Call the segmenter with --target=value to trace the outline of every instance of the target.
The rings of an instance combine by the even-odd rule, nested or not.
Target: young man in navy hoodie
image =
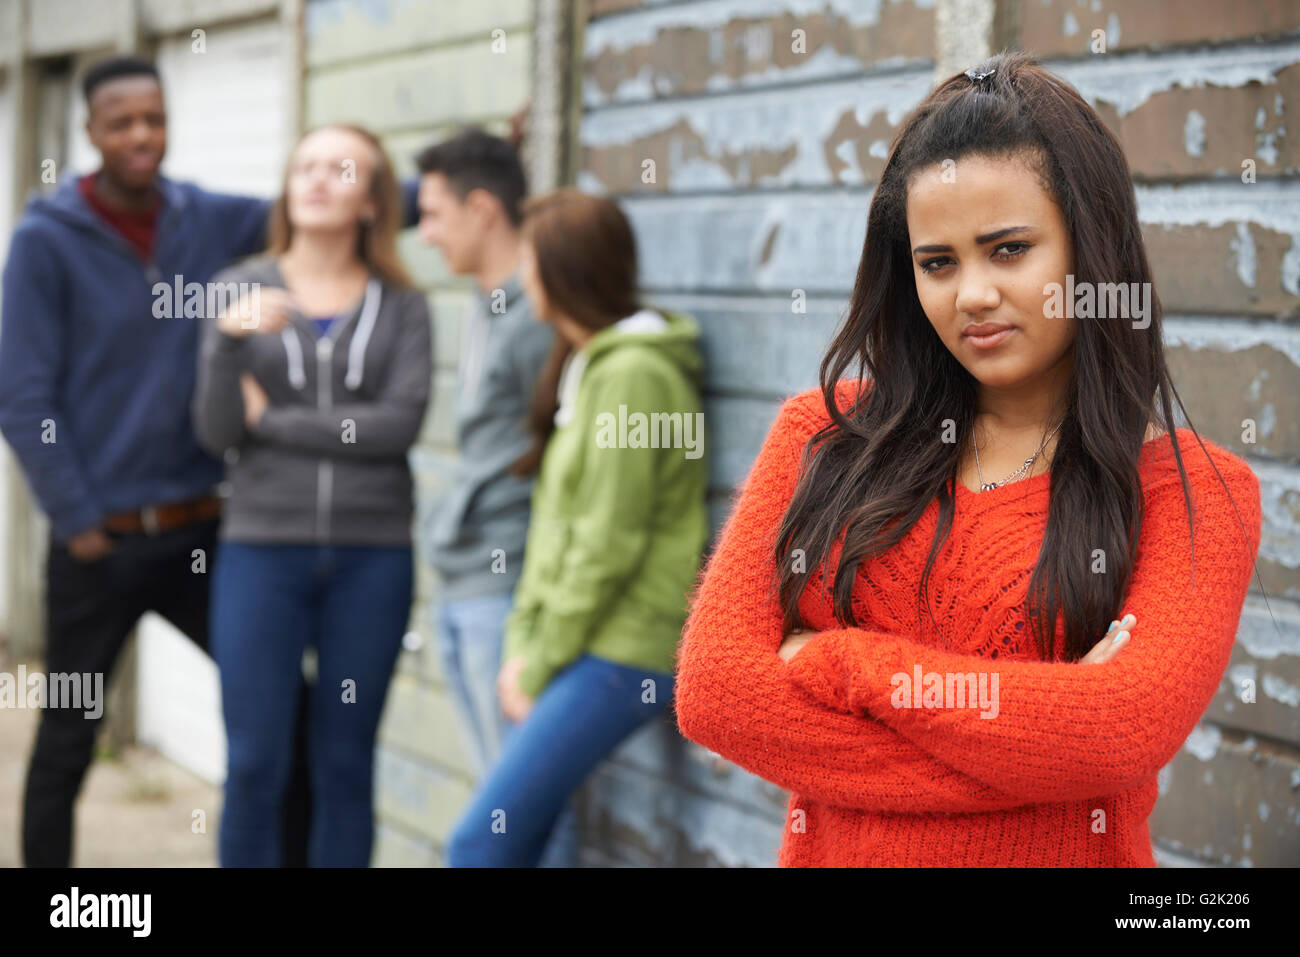
[[[87,131],[103,162],[97,174],[66,180],[52,196],[31,198],[14,232],[3,276],[3,325],[0,329],[0,426],[51,526],[46,573],[46,670],[51,674],[109,674],[139,616],[149,609],[163,615],[206,651],[208,636],[208,576],[216,549],[223,464],[199,448],[190,419],[200,328],[175,302],[158,317],[155,284],[205,283],[232,261],[264,250],[269,201],[221,194],[163,177],[159,171],[166,147],[166,116],[159,74],[148,60],[124,56],[101,63],[86,73]],[[45,708],[28,770],[23,813],[23,852],[25,865],[65,867],[70,864],[75,799],[91,759],[98,722],[79,709]],[[300,713],[293,782],[285,810],[286,863],[304,863],[307,831],[306,739]],[[408,222],[415,221],[415,182],[408,191]]]

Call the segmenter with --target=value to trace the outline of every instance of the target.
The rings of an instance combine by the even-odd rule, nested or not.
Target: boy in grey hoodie
[[[423,552],[442,583],[434,622],[445,673],[458,709],[467,753],[481,777],[499,754],[505,724],[494,686],[500,668],[504,626],[522,566],[534,479],[514,476],[509,468],[530,449],[529,409],[536,382],[555,340],[550,326],[534,318],[518,279],[521,205],[526,189],[524,173],[514,144],[472,127],[420,153],[419,232],[426,243],[438,247],[452,272],[475,277],[475,298],[462,323],[456,417],[459,460],[445,495],[433,507],[423,528]],[[573,830],[571,818],[564,837],[552,845],[551,863],[568,864]]]

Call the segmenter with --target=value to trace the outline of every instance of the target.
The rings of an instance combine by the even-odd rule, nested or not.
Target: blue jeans
[[[590,774],[624,739],[667,707],[673,693],[674,675],[630,667],[585,654],[557,675],[543,690],[523,724],[509,724],[500,757],[455,828],[447,845],[447,864],[453,867],[491,867],[536,866],[542,858],[549,837],[570,797]],[[654,702],[644,702],[646,679],[654,681]]]
[[[434,631],[437,637],[443,672],[459,718],[463,745],[476,776],[481,778],[495,761],[500,749],[507,721],[498,704],[495,685],[501,664],[505,621],[512,607],[512,593],[507,592],[438,603],[434,614]]]
[[[281,866],[280,814],[289,768],[304,649],[313,644],[318,652],[318,677],[310,702],[309,759],[313,810],[308,847],[309,866],[368,866],[373,842],[373,775],[375,740],[388,688],[409,618],[413,587],[411,547],[257,545],[223,542],[215,563],[211,609],[211,646],[219,669],[228,754],[219,846],[221,866]]]
[[[504,741],[513,725],[501,710],[496,693],[496,680],[502,661],[505,621],[512,607],[512,593],[501,593],[439,603],[434,613],[434,631],[437,636],[443,671],[458,715],[463,745],[480,784],[498,758]],[[542,867],[575,867],[578,862],[578,835],[576,818],[566,801],[541,862]]]

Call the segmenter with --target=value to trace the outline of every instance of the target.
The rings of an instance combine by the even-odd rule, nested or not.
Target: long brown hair
[[[304,131],[295,143],[289,157],[308,136],[323,129],[343,130],[355,134],[370,144],[373,152],[373,167],[369,185],[369,194],[375,205],[375,220],[358,224],[357,257],[375,274],[385,281],[400,287],[411,288],[415,285],[398,254],[396,238],[403,219],[403,202],[400,187],[390,160],[378,139],[366,129],[352,124],[331,123]],[[280,194],[271,209],[267,254],[273,257],[281,255],[288,249],[292,236],[292,225],[289,220],[287,194],[291,160],[286,165]]]
[[[907,183],[918,170],[968,155],[1027,158],[1060,208],[1072,241],[1076,281],[1142,283],[1153,280],[1139,227],[1133,183],[1120,144],[1077,92],[1020,51],[994,55],[975,69],[977,79],[959,72],[940,84],[909,116],[897,134],[870,205],[866,237],[847,315],[820,366],[821,389],[831,422],[812,436],[804,451],[804,470],[780,527],[776,546],[777,588],[787,631],[801,624],[797,604],[812,570],[826,566],[840,532],[844,540],[832,587],[834,614],[843,627],[857,627],[851,594],[859,565],[899,543],[937,496],[940,515],[916,596],[934,621],[926,589],[936,552],[951,530],[959,459],[970,443],[978,405],[976,381],[944,345],[923,311],[916,291],[906,219]],[[1153,294],[1150,327],[1134,330],[1129,323],[1080,322],[1075,338],[1075,371],[1050,470],[1050,513],[1028,590],[1031,631],[1044,659],[1055,658],[1058,611],[1065,614],[1064,660],[1076,661],[1091,649],[1119,609],[1132,575],[1144,501],[1137,467],[1143,438],[1159,399],[1160,422],[1172,442],[1191,523],[1192,503],[1169,395],[1176,395],[1162,350],[1162,306]],[[870,384],[843,413],[836,399],[836,384],[855,360],[858,378]],[[1112,574],[1093,574],[1084,540],[1104,550]],[[955,420],[957,442],[935,441],[943,419]],[[805,554],[801,568],[787,558],[797,547]]]
[[[531,244],[535,254],[537,277],[550,306],[589,329],[598,331],[639,310],[637,259],[635,237],[626,216],[614,201],[565,187],[524,201],[521,239]],[[513,464],[511,472],[522,477],[536,471],[554,426],[560,375],[572,348],[564,337],[557,334],[551,351],[540,373],[530,408],[529,420],[534,439],[531,448]]]

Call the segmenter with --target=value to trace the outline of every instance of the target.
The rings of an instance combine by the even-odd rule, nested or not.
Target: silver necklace
[[[1060,427],[1060,422],[1045,437],[1038,450],[1018,469],[999,482],[984,483],[979,461],[978,447],[975,441],[975,430],[972,428],[972,444],[974,449],[981,492],[994,489],[1016,480],[1031,467],[1033,463],[1042,452],[1051,437]]]

